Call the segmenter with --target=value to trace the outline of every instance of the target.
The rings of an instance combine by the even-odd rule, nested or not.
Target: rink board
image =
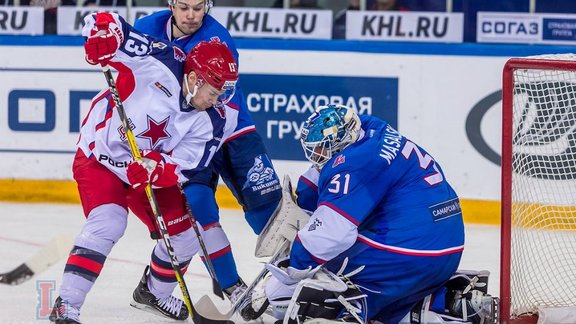
[[[536,54],[569,52],[569,48],[557,46],[539,46],[463,44],[413,44],[337,41],[255,40],[239,39],[241,80],[249,107],[279,174],[289,174],[294,181],[308,167],[298,142],[298,133],[302,123],[316,105],[331,103],[343,103],[355,107],[360,112],[385,118],[402,133],[425,148],[441,165],[447,178],[462,198],[465,212],[486,222],[499,218],[501,123],[501,70],[508,57]],[[62,185],[62,188],[46,191],[61,193],[65,198],[54,198],[53,194],[37,194],[47,201],[74,201],[74,186],[71,182],[71,165],[81,120],[88,111],[91,97],[107,85],[99,69],[86,64],[83,57],[82,39],[78,37],[15,37],[1,36],[0,52],[11,54],[0,57],[0,102],[7,117],[0,119],[0,174],[1,184],[0,199],[33,201],[38,188]],[[226,201],[228,194],[221,194],[223,207],[235,205]],[[26,186],[22,180],[31,181],[37,185]]]

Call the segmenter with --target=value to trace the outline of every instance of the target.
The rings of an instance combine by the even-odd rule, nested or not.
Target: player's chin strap
[[[176,27],[184,36],[189,35],[181,29],[179,27],[177,24],[175,19],[174,16],[171,16],[171,22],[172,26]],[[171,35],[173,39],[175,38],[173,34],[173,33],[172,31],[172,35]]]
[[[186,96],[185,97],[186,102],[189,106],[194,107],[192,103],[192,101],[193,97],[197,94],[198,90],[198,86],[195,84],[193,93],[192,90],[191,92],[189,86],[188,75],[186,75],[185,78],[185,84],[187,92]]]

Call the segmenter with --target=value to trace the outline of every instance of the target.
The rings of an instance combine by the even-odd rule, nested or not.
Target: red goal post
[[[510,59],[505,65],[503,72],[502,121],[501,256],[500,299],[500,323],[536,323],[539,317],[553,323],[576,323],[576,54],[559,54]]]

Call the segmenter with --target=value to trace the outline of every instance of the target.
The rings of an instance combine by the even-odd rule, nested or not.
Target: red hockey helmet
[[[225,104],[232,98],[238,78],[238,68],[234,57],[232,53],[226,45],[216,40],[209,41],[211,42],[203,41],[197,44],[187,55],[184,66],[184,72],[187,76],[192,70],[198,75],[199,87],[206,82],[217,89],[222,90],[226,93],[220,101]]]

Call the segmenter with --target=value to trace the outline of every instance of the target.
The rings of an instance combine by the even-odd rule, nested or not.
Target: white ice
[[[107,260],[99,278],[87,298],[81,312],[81,320],[85,323],[177,323],[142,311],[129,307],[132,293],[137,284],[148,261],[154,242],[149,237],[146,227],[131,215],[127,230],[123,238],[116,245]],[[0,203],[0,273],[11,270],[22,263],[44,244],[57,234],[66,233],[76,235],[80,230],[84,222],[81,205]],[[0,285],[0,323],[48,323],[48,319],[37,317],[41,299],[37,287],[39,283],[54,282],[56,287],[51,293],[49,304],[51,305],[57,296],[65,261],[61,261],[30,280],[17,286]],[[466,244],[460,269],[487,270],[491,271],[489,291],[493,295],[498,295],[499,281],[499,226],[466,225]],[[258,259],[253,256],[256,237],[247,224],[240,210],[221,210],[221,222],[230,239],[240,274],[248,284],[262,270],[262,263],[267,259]],[[230,304],[211,294],[211,281],[198,257],[194,257],[186,275],[185,279],[193,301],[197,301],[202,295],[209,294],[222,311],[227,311]],[[265,316],[264,323],[273,323],[274,319]],[[238,315],[232,319],[238,323],[242,322]],[[175,294],[181,295],[177,286]],[[438,235],[449,235],[449,233],[442,233]]]

